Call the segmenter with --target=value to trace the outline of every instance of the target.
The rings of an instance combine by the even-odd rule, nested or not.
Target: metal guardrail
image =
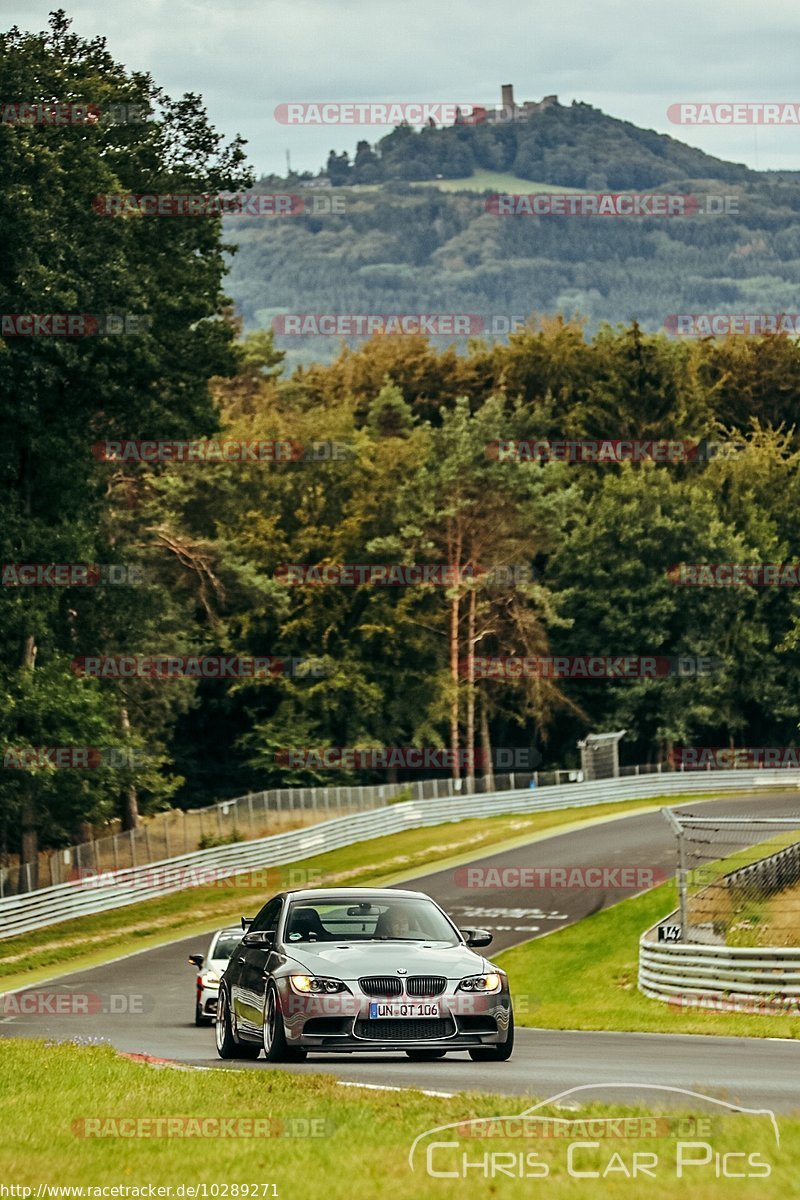
[[[789,1001],[796,1010],[800,1003],[800,948],[714,946],[690,943],[659,943],[648,939],[658,927],[654,927],[640,938],[638,987],[643,994],[652,998],[680,1003],[684,1006],[700,1005],[703,1000],[713,1001],[715,1008],[737,1010],[737,1001],[768,999],[777,1012],[782,1001]],[[670,921],[672,914],[657,924]]]
[[[120,907],[180,891],[205,880],[191,880],[192,872],[212,873],[216,881],[246,871],[295,862],[362,841],[409,829],[501,814],[526,813],[584,807],[595,804],[694,792],[751,790],[760,786],[798,785],[800,772],[764,769],[752,771],[720,771],[697,773],[655,774],[449,798],[438,800],[404,802],[327,821],[304,829],[191,853],[136,868],[110,872],[95,879],[77,880],[0,901],[0,939],[39,929],[73,918]]]

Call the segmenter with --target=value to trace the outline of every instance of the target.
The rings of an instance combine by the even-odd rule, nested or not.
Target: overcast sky
[[[569,0],[498,3],[488,0],[133,0],[61,0],[78,33],[87,37],[105,35],[112,55],[130,68],[148,70],[168,93],[201,92],[213,123],[222,133],[244,135],[256,171],[284,173],[288,148],[293,169],[318,170],[331,148],[353,150],[359,137],[374,142],[386,131],[379,127],[288,127],[274,121],[275,105],[292,101],[441,101],[498,104],[500,83],[514,82],[517,101],[556,92],[563,104],[578,98],[637,125],[668,133],[717,156],[761,168],[800,169],[800,127],[680,127],[668,122],[666,108],[675,101],[800,101],[797,62],[800,43],[800,4],[757,5],[743,0]],[[3,28],[44,29],[54,0],[0,0]]]

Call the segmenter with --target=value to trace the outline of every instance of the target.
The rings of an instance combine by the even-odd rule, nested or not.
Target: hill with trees
[[[415,130],[401,125],[373,146],[361,140],[353,156],[333,150],[327,168],[331,189],[308,188],[310,177],[261,179],[260,190],[299,191],[308,211],[287,219],[239,217],[226,221],[225,237],[237,245],[227,286],[249,330],[269,328],[281,314],[475,313],[497,337],[534,314],[580,315],[592,332],[603,324],[636,321],[651,332],[663,328],[672,313],[795,313],[800,267],[800,190],[792,173],[761,173],[711,157],[674,139],[612,118],[587,105],[553,106],[521,122]],[[626,190],[696,196],[698,209],[683,216],[498,215],[490,193],[507,192],[512,178],[515,193],[576,188],[595,193]],[[289,366],[333,358],[342,338],[277,336]],[[345,211],[324,211],[334,195]],[[457,179],[459,191],[442,190]]]
[[[430,125],[418,130],[400,124],[373,147],[365,140],[358,141],[352,161],[347,151],[331,151],[325,169],[333,185],[372,184],[395,180],[413,181],[469,177],[478,169],[513,173],[522,179],[596,191],[653,189],[675,179],[703,179],[742,184],[758,175],[745,166],[715,158],[676,139],[612,117],[588,104],[576,102],[569,106],[553,104],[525,119],[473,124],[464,122],[441,128]]]

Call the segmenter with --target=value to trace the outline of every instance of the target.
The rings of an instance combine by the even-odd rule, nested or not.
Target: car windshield
[[[241,940],[243,935],[241,931],[222,932],[217,938],[213,946],[212,951],[209,957],[215,960],[230,960],[234,950]]]
[[[432,901],[423,898],[388,900],[382,897],[378,900],[359,900],[348,902],[331,899],[296,901],[291,904],[287,918],[285,941],[292,942],[350,941],[377,942],[393,941],[440,942],[455,946],[459,940],[452,926]]]

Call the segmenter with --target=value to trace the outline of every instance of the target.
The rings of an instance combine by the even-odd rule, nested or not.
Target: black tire
[[[260,1053],[260,1046],[254,1043],[239,1042],[236,1038],[231,1022],[231,1017],[228,997],[221,987],[218,1002],[217,1018],[215,1025],[215,1037],[218,1056],[224,1059],[256,1059]]]
[[[469,1050],[469,1054],[472,1060],[477,1062],[496,1061],[507,1061],[512,1055],[514,1043],[514,1025],[512,1012],[510,1018],[508,1035],[505,1042],[500,1044],[484,1046]]]
[[[418,1061],[422,1062],[436,1060],[444,1057],[447,1051],[443,1049],[424,1048],[420,1047],[415,1049],[407,1049],[404,1053],[413,1061]]]
[[[301,1048],[288,1047],[277,990],[274,984],[269,983],[265,997],[263,1023],[263,1035],[265,1058],[270,1062],[294,1062],[303,1061],[307,1055],[307,1051]]]

